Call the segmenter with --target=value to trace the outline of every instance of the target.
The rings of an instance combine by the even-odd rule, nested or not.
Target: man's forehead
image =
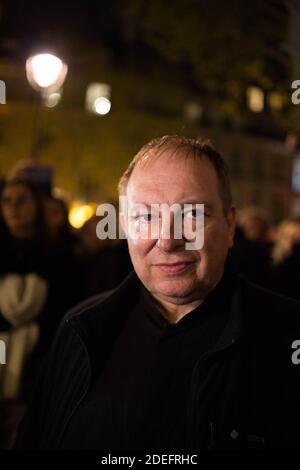
[[[207,194],[199,189],[195,192],[190,191],[189,188],[178,191],[178,187],[176,191],[161,191],[154,189],[156,188],[149,189],[142,187],[132,187],[132,189],[128,188],[127,196],[127,200],[129,205],[134,204],[140,204],[145,206],[149,206],[157,204],[179,204],[182,206],[185,204],[205,204],[206,207],[211,208],[214,206],[214,200]]]
[[[130,179],[138,180],[139,179],[147,179],[154,178],[155,180],[160,179],[170,179],[170,177],[181,177],[189,178],[196,177],[201,180],[206,179],[208,172],[212,177],[216,177],[216,173],[214,168],[208,158],[204,155],[196,157],[185,153],[182,151],[173,152],[175,151],[167,150],[159,154],[154,153],[147,156],[139,162],[137,164],[133,171]]]
[[[180,160],[170,161],[168,165],[163,162],[156,162],[152,165],[140,166],[135,168],[129,180],[127,188],[127,193],[129,197],[140,198],[164,198],[168,196],[178,199],[178,202],[193,201],[204,198],[208,196],[212,197],[214,192],[218,192],[218,184],[216,176],[213,169],[207,167],[207,163],[201,166],[202,161],[196,162],[191,158],[187,160]]]
[[[191,187],[180,187],[174,183],[174,188],[170,188],[159,185],[157,183],[149,184],[137,184],[128,185],[127,195],[132,198],[139,198],[154,199],[168,197],[174,197],[179,200],[186,201],[194,201],[200,198],[204,198],[206,193],[206,192],[201,190],[201,186],[193,188]]]

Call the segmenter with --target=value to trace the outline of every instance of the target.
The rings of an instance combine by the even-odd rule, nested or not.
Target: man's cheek
[[[218,245],[220,245],[220,243],[226,243],[225,239],[228,235],[228,228],[222,225],[215,226],[211,225],[207,229],[204,233],[204,247],[206,243],[208,247],[212,247]]]
[[[140,257],[146,256],[150,249],[150,245],[148,240],[138,239],[130,239],[129,242],[129,250],[131,251],[132,255]]]

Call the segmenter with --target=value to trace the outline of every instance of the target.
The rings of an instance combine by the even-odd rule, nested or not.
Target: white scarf
[[[21,326],[35,319],[40,313],[47,299],[48,287],[47,282],[37,275],[33,273],[24,275],[14,274],[8,274],[0,278],[0,313],[12,326],[17,327]]]

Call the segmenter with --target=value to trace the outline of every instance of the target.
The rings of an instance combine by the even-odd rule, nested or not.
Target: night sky
[[[101,45],[113,49],[117,55],[124,40],[124,18],[122,14],[125,6],[119,8],[117,1],[90,1],[78,0],[74,2],[65,2],[54,0],[50,2],[29,0],[25,2],[13,0],[0,2],[1,8],[0,24],[1,38],[1,48],[2,56],[11,55],[17,56],[26,54],[38,44],[42,47],[43,45],[51,47],[62,41],[70,46],[74,37],[86,44]]]

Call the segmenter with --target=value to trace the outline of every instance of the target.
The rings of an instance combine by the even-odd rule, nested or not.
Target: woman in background
[[[25,180],[15,179],[5,184],[1,197],[0,271],[0,330],[2,338],[6,339],[8,362],[2,369],[0,380],[0,396],[7,398],[17,398],[30,387],[42,358],[49,347],[61,318],[67,309],[78,301],[78,286],[74,285],[75,274],[73,261],[69,255],[65,256],[62,249],[49,235],[45,221],[44,212],[44,197],[37,187]],[[25,363],[27,367],[23,383],[22,378]]]

